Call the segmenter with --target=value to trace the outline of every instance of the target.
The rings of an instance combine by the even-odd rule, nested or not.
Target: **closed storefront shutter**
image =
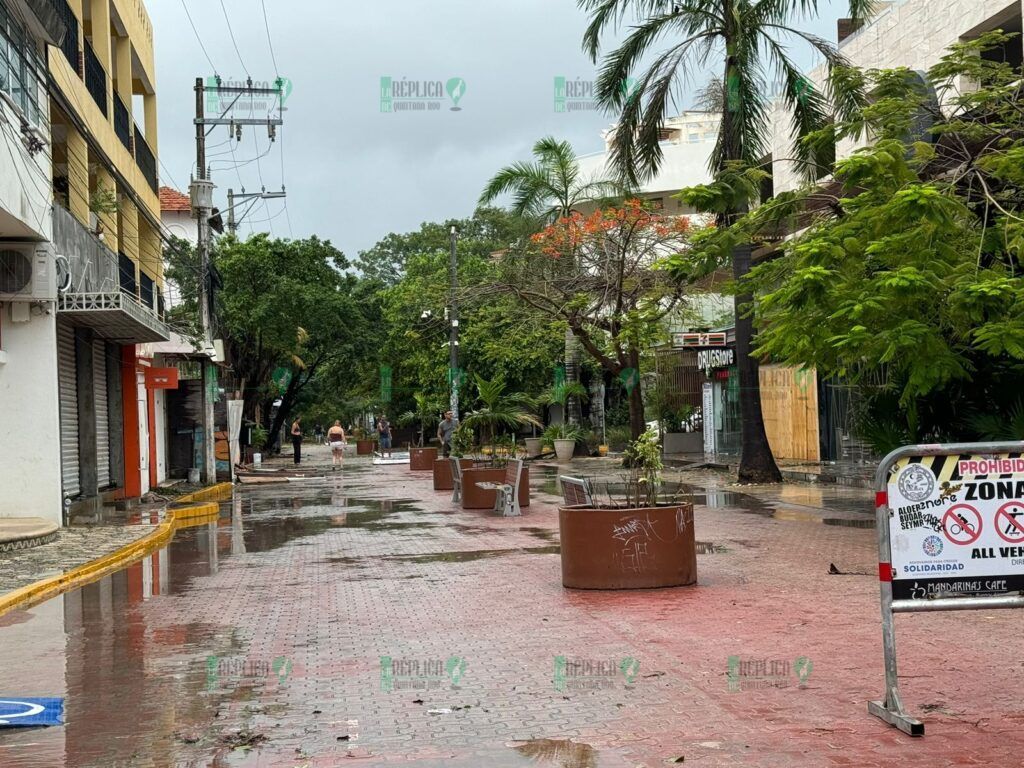
[[[95,397],[97,458],[97,470],[98,488],[104,489],[110,486],[110,437],[109,422],[106,342],[97,338],[94,342],[93,365],[93,373]]]
[[[80,494],[78,405],[77,396],[75,335],[73,327],[63,322],[58,322],[58,345],[59,394],[61,461],[64,495],[74,498]]]

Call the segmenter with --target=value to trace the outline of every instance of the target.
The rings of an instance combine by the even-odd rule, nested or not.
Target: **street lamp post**
[[[449,308],[450,338],[449,342],[450,350],[450,407],[454,420],[459,421],[459,372],[458,368],[459,322],[457,306],[457,243],[458,235],[456,226],[452,224],[450,232],[450,289]]]

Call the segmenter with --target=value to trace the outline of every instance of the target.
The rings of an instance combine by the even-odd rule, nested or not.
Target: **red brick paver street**
[[[912,739],[866,714],[866,703],[883,692],[875,546],[868,492],[796,486],[696,496],[700,584],[693,588],[632,592],[577,592],[561,587],[552,475],[535,467],[535,501],[521,519],[453,509],[448,493],[431,491],[429,474],[354,464],[327,480],[238,490],[217,527],[185,530],[168,550],[102,583],[0,621],[1,695],[66,696],[67,726],[0,736],[0,766],[219,765],[310,766],[415,764],[445,766],[661,766],[675,761],[700,766],[871,766],[1020,765],[1024,713],[1016,680],[1020,613],[991,611],[901,617],[896,621],[905,702],[928,726],[924,739]],[[574,659],[589,664],[589,680],[572,674]],[[719,487],[723,479],[695,474],[692,482]],[[566,657],[567,675],[556,675],[557,657]]]

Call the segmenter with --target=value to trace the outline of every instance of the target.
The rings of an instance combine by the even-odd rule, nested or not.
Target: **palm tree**
[[[418,446],[424,447],[428,425],[434,425],[438,420],[438,415],[443,405],[438,397],[422,393],[413,393],[415,407],[398,416],[397,422],[402,425],[418,423],[420,427]]]
[[[511,193],[513,197],[512,211],[518,216],[536,221],[539,227],[569,216],[581,204],[607,201],[622,197],[629,193],[630,186],[614,180],[587,179],[582,176],[577,156],[568,142],[546,137],[536,142],[532,151],[535,162],[519,162],[503,168],[488,182],[478,202],[480,206],[489,205],[500,196]],[[566,329],[564,357],[567,375],[571,381],[577,376],[579,348],[571,329]],[[574,422],[580,421],[580,411],[577,400],[572,400],[567,410],[567,420]]]
[[[530,410],[533,404],[529,397],[521,393],[510,393],[506,391],[506,383],[500,375],[489,380],[477,375],[475,381],[478,392],[479,406],[463,418],[462,423],[471,428],[481,428],[482,436],[481,442],[493,441],[499,430],[503,428],[517,429],[526,425],[542,426],[541,422]]]
[[[809,177],[815,177],[819,162],[829,155],[819,142],[801,141],[831,123],[829,104],[840,119],[852,117],[864,101],[856,78],[848,77],[848,64],[831,43],[790,26],[796,18],[817,13],[819,0],[578,0],[579,6],[590,14],[590,23],[584,35],[583,49],[597,62],[603,32],[620,27],[631,8],[638,18],[621,45],[605,57],[596,88],[601,105],[621,113],[611,144],[611,164],[629,183],[648,178],[659,169],[663,156],[659,141],[674,91],[690,72],[698,71],[717,58],[721,63],[720,78],[710,89],[719,93],[724,107],[718,139],[709,165],[717,178],[740,162],[752,167],[761,164],[771,148],[770,99],[766,76],[777,75],[785,85],[782,100],[792,116],[793,157]],[[742,450],[738,479],[747,482],[779,482],[781,477],[767,440],[760,400],[758,360],[750,354],[754,320],[748,310],[753,297],[744,291],[735,296],[737,359],[741,392]],[[790,56],[788,44],[794,40],[810,46],[823,57],[826,75],[822,90],[806,80]],[[655,57],[628,94],[621,87],[658,39],[678,35],[672,46]],[[733,272],[738,285],[751,269],[751,245],[733,249]],[[746,211],[749,199],[734,200],[718,217],[720,226],[729,225]],[[859,22],[869,13],[874,0],[849,0],[850,17]]]

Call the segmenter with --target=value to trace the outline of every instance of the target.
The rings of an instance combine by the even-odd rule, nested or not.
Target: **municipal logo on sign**
[[[922,546],[924,553],[931,557],[937,557],[942,553],[944,544],[938,536],[930,535],[923,541]]]
[[[0,727],[21,726],[51,726],[63,724],[63,698],[16,698],[14,699],[0,699]]]
[[[900,475],[898,481],[898,487],[902,495],[909,501],[918,502],[926,500],[930,498],[935,488],[935,477],[931,470],[921,464],[911,464],[906,467]]]

